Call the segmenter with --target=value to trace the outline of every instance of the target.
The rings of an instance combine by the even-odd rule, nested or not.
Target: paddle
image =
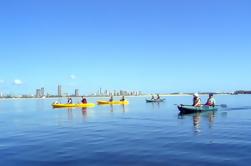
[[[218,105],[214,105],[217,107],[227,108],[227,105],[225,104],[222,104]],[[173,105],[180,106],[193,106],[191,105],[187,105],[179,104],[175,104]],[[202,104],[202,106],[203,106],[203,105]]]

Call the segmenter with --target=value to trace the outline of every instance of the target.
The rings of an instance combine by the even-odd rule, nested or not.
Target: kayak
[[[109,105],[107,104],[114,105],[126,105],[130,103],[127,101],[111,101],[113,102],[107,101],[98,101],[96,102],[100,105]]]
[[[85,104],[52,104],[52,107],[55,108],[66,108],[69,107],[67,108],[72,107],[80,107],[85,108],[89,107],[93,107],[96,105],[93,103],[89,103]]]
[[[148,103],[153,102],[164,102],[166,100],[164,99],[154,100],[150,100],[146,99],[147,104]]]
[[[180,114],[189,114],[199,112],[215,111],[217,111],[217,107],[203,106],[199,107],[189,106],[184,106],[180,105],[179,107],[178,105],[178,108],[180,112]]]

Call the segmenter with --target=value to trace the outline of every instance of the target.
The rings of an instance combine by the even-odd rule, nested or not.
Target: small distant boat
[[[160,99],[150,100],[146,99],[147,104],[148,103],[151,103],[158,102],[156,103],[163,102],[165,101],[165,99]]]
[[[100,105],[126,105],[130,103],[126,100],[127,101],[111,101],[113,102],[107,101],[98,101],[96,102]]]
[[[93,107],[96,105],[94,103],[80,104],[61,104],[56,103],[52,104],[52,107],[55,108],[68,108],[79,107],[84,108]]]
[[[200,112],[216,111],[219,109],[217,107],[203,106],[199,107],[189,106],[179,105],[178,108],[180,112],[180,114],[190,114]]]

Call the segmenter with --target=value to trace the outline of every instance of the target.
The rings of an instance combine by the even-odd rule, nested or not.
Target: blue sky
[[[126,0],[122,1],[112,0],[22,0],[2,0],[0,4],[0,47],[1,66],[0,77],[0,92],[17,94],[26,93],[35,93],[36,88],[45,87],[48,93],[55,93],[58,84],[62,85],[65,90],[70,93],[79,88],[81,93],[89,93],[95,91],[100,87],[111,90],[116,89],[141,90],[147,92],[202,91],[220,90],[251,89],[250,67],[251,57],[251,19],[251,1],[245,0],[147,0]],[[70,76],[74,74],[74,80]]]

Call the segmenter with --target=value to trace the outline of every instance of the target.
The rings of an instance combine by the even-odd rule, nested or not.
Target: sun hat
[[[195,97],[199,97],[199,94],[198,93],[194,93],[193,96]]]

